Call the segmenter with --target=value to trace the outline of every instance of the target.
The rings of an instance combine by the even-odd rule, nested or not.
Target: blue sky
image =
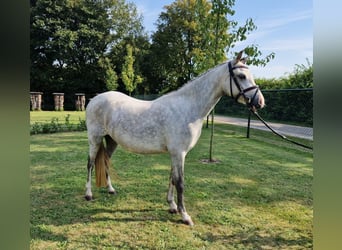
[[[312,64],[313,60],[313,0],[289,0],[285,1],[279,0],[236,0],[233,8],[236,12],[232,19],[238,21],[240,25],[243,25],[247,18],[252,18],[258,29],[254,31],[248,36],[246,41],[236,44],[235,48],[237,52],[250,44],[257,44],[264,55],[275,52],[275,58],[264,67],[259,67],[251,66],[251,71],[255,77],[262,77],[269,78],[286,76],[286,74],[293,72],[296,64],[306,64],[307,58]],[[139,11],[143,16],[145,29],[150,33],[155,31],[156,27],[154,24],[157,20],[159,15],[163,10],[163,6],[171,4],[174,0],[128,0],[135,3]]]

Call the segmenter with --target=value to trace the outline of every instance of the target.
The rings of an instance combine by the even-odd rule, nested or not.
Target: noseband
[[[244,96],[243,97],[247,105],[251,108],[252,108],[252,104],[259,90],[259,89],[258,85],[256,85],[243,89],[239,82],[238,81],[236,76],[233,71],[234,69],[239,68],[243,68],[248,69],[248,67],[243,65],[237,66],[232,67],[232,66],[231,62],[228,62],[228,67],[230,75],[230,91],[232,98],[234,98],[236,102],[237,102],[240,96]],[[238,95],[234,96],[236,97],[233,96],[232,87],[232,78],[234,82],[239,91]],[[249,91],[254,90],[255,88],[256,90],[252,98],[248,98],[245,94]]]

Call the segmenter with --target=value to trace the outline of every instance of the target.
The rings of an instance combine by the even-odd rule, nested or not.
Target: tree
[[[132,46],[128,44],[127,44],[126,48],[127,54],[124,63],[122,67],[122,80],[124,84],[126,89],[129,92],[130,96],[132,92],[136,89],[137,85],[143,81],[142,77],[136,74],[135,74],[133,66],[135,60],[132,54]]]
[[[43,0],[38,0],[31,8],[31,88],[41,87],[45,90],[58,91],[81,89],[88,90],[92,87],[103,88],[103,83],[99,82],[96,73],[101,74],[102,72],[98,64],[98,60],[104,53],[106,49],[110,38],[109,29],[110,25],[107,16],[105,3],[100,1],[83,1],[61,0],[57,1]]]
[[[108,11],[108,17],[110,21],[110,30],[111,38],[109,46],[113,50],[120,50],[120,51],[125,49],[125,45],[128,40],[133,41],[144,34],[144,28],[142,25],[142,16],[138,12],[137,8],[133,3],[122,0],[106,0],[111,3],[108,6],[107,13]]]
[[[204,0],[178,0],[170,5],[165,7],[166,11],[161,13],[157,22],[157,30],[152,36],[152,43],[151,47],[152,59],[154,62],[154,71],[156,74],[156,78],[161,78],[166,85],[164,88],[171,90],[177,88],[204,71],[209,68],[208,65],[213,66],[212,58],[207,51],[212,46],[214,38],[212,24],[208,22],[211,8],[210,3]]]
[[[104,80],[107,90],[116,90],[118,86],[118,77],[115,71],[112,67],[112,65],[110,61],[106,56],[105,58],[101,58],[99,61],[100,67],[104,69],[105,72],[103,82]]]
[[[133,39],[143,32],[142,20],[134,5],[123,0],[103,0],[99,1],[89,0],[37,0],[31,2],[30,28],[31,42],[30,46],[31,60],[31,82],[30,86],[31,90],[42,91],[46,93],[59,91],[69,93],[81,92],[95,93],[118,88],[117,70],[122,67],[111,57],[111,53],[115,54],[116,49],[121,50],[120,46],[124,40]]]
[[[150,69],[147,65],[147,56],[149,52],[150,43],[149,43],[147,34],[141,33],[143,34],[137,34],[133,37],[127,37],[114,47],[113,47],[108,56],[110,57],[112,64],[116,66],[115,71],[119,77],[118,82],[118,90],[129,94],[124,83],[122,79],[122,71],[127,55],[127,44],[132,48],[132,55],[134,59],[133,68],[135,74],[140,76],[144,76],[141,80],[142,80],[141,84],[139,83],[134,91],[140,93],[149,93],[149,88],[145,76],[148,73]]]
[[[157,22],[157,30],[152,36],[151,54],[150,57],[153,74],[151,80],[157,80],[163,84],[161,88],[163,92],[178,88],[191,79],[226,59],[230,49],[234,47],[236,42],[245,40],[250,32],[257,29],[252,20],[248,18],[244,26],[239,27],[237,22],[229,19],[236,13],[232,8],[236,2],[233,0],[177,0],[173,3],[165,7],[165,12],[161,13]],[[246,50],[246,54],[250,56],[249,62],[255,65],[263,65],[273,58],[273,53],[261,59],[261,53],[256,45],[250,45]]]

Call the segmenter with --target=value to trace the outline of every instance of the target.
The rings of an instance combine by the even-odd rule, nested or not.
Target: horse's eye
[[[245,80],[246,79],[246,75],[242,74],[239,74],[238,77],[239,78],[242,80]]]

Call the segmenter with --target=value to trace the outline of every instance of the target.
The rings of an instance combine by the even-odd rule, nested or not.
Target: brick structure
[[[54,103],[55,111],[63,111],[64,109],[64,93],[53,93],[54,99]]]
[[[39,111],[41,110],[42,94],[44,93],[40,92],[30,92],[30,102],[31,110],[34,111]]]
[[[85,103],[86,99],[85,98],[85,94],[83,93],[77,93],[75,94],[76,98],[75,103],[76,111],[84,111],[85,109]]]

